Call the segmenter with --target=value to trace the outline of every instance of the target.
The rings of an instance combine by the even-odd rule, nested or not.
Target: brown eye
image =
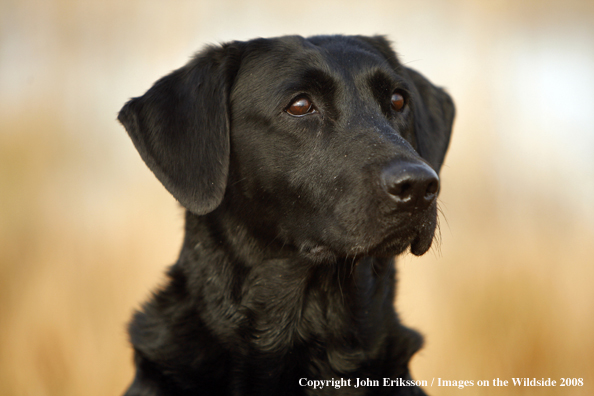
[[[311,113],[316,112],[312,102],[306,97],[302,97],[293,101],[286,110],[290,115],[297,116],[302,116]]]
[[[405,100],[403,95],[402,94],[398,92],[394,92],[391,97],[391,103],[392,107],[395,111],[399,111],[403,109],[405,104]]]

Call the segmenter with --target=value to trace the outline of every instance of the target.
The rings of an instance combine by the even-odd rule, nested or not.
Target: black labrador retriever
[[[393,395],[425,394],[409,376],[408,361],[423,343],[420,335],[401,325],[393,306],[395,294],[395,256],[409,250],[418,256],[430,249],[436,226],[436,198],[439,191],[438,173],[448,146],[455,109],[449,96],[415,71],[401,65],[385,38],[356,36],[286,37],[229,43],[206,48],[183,67],[157,81],[147,93],[128,102],[118,115],[142,158],[169,192],[187,209],[184,241],[178,261],[169,269],[167,286],[156,292],[131,321],[129,332],[135,353],[136,377],[125,395]]]

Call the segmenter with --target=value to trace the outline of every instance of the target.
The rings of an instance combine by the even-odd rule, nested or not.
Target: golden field
[[[413,377],[423,380],[473,380],[476,386],[463,388],[433,386],[426,389],[431,395],[594,395],[594,63],[594,5],[586,1],[365,1],[326,1],[303,6],[270,1],[167,2],[161,1],[100,2],[5,0],[0,4],[0,396],[28,396],[121,395],[134,374],[125,328],[130,315],[161,281],[165,267],[175,261],[182,238],[183,212],[143,164],[115,117],[128,97],[141,95],[158,77],[179,66],[204,44],[262,36],[329,33],[385,34],[394,41],[402,60],[449,90],[457,105],[457,117],[450,149],[442,174],[440,234],[431,251],[419,259],[408,254],[400,258],[397,308],[404,322],[425,334],[426,346],[412,361]],[[583,378],[585,386],[528,388],[511,386],[512,378]],[[478,387],[477,380],[508,379],[509,387]]]

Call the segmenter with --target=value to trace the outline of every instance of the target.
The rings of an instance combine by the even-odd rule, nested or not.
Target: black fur
[[[289,36],[208,47],[185,66],[158,81],[144,96],[130,100],[118,115],[144,161],[186,210],[186,235],[178,261],[169,269],[169,283],[136,313],[129,327],[138,372],[126,395],[284,395],[329,394],[423,395],[419,387],[325,387],[321,390],[300,386],[299,379],[357,379],[409,378],[408,361],[422,345],[422,336],[400,324],[393,307],[395,292],[395,256],[409,249],[418,256],[430,248],[436,225],[436,204],[430,188],[423,185],[421,196],[400,193],[399,175],[419,168],[436,181],[449,141],[455,108],[449,96],[416,72],[401,66],[384,37],[334,36],[301,37]],[[316,110],[297,118],[286,111],[294,99],[307,96]],[[393,92],[403,93],[405,108],[396,112],[390,99]],[[424,199],[425,204],[410,203],[410,199]]]

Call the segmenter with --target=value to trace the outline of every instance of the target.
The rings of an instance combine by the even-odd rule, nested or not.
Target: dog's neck
[[[138,368],[137,380],[159,376],[166,369],[172,379],[203,390],[210,386],[217,390],[222,384],[247,383],[254,384],[253,394],[278,394],[280,383],[289,383],[296,388],[282,391],[286,394],[300,394],[299,378],[321,379],[342,378],[408,378],[408,361],[422,344],[422,336],[400,324],[393,307],[395,288],[395,260],[369,257],[336,260],[328,263],[317,263],[287,252],[255,262],[241,260],[244,253],[233,248],[240,241],[245,247],[246,235],[236,235],[217,226],[207,217],[187,213],[185,240],[178,262],[169,270],[169,283],[153,297],[130,325],[131,341],[135,348]],[[251,249],[262,248],[252,240]]]
[[[406,342],[388,343],[394,345],[406,345],[408,350],[399,352],[405,361],[420,347],[420,336],[402,326],[402,334],[386,334],[385,329],[392,328],[398,321],[393,308],[395,289],[395,267],[393,259],[380,259],[369,257],[340,259],[333,262],[319,263],[312,262],[287,249],[283,252],[256,263],[241,259],[245,257],[271,256],[270,252],[239,251],[236,246],[259,248],[256,241],[246,241],[247,236],[242,229],[235,233],[228,229],[221,229],[206,217],[194,215],[188,212],[186,216],[186,237],[178,265],[185,275],[188,291],[203,309],[201,316],[205,324],[223,344],[237,344],[237,349],[264,358],[268,356],[275,359],[303,345],[314,346],[327,357],[333,372],[348,372],[364,361],[375,360],[388,353],[385,349],[387,340],[396,337],[406,337]],[[351,356],[339,356],[348,350]],[[233,224],[226,219],[225,224]]]

